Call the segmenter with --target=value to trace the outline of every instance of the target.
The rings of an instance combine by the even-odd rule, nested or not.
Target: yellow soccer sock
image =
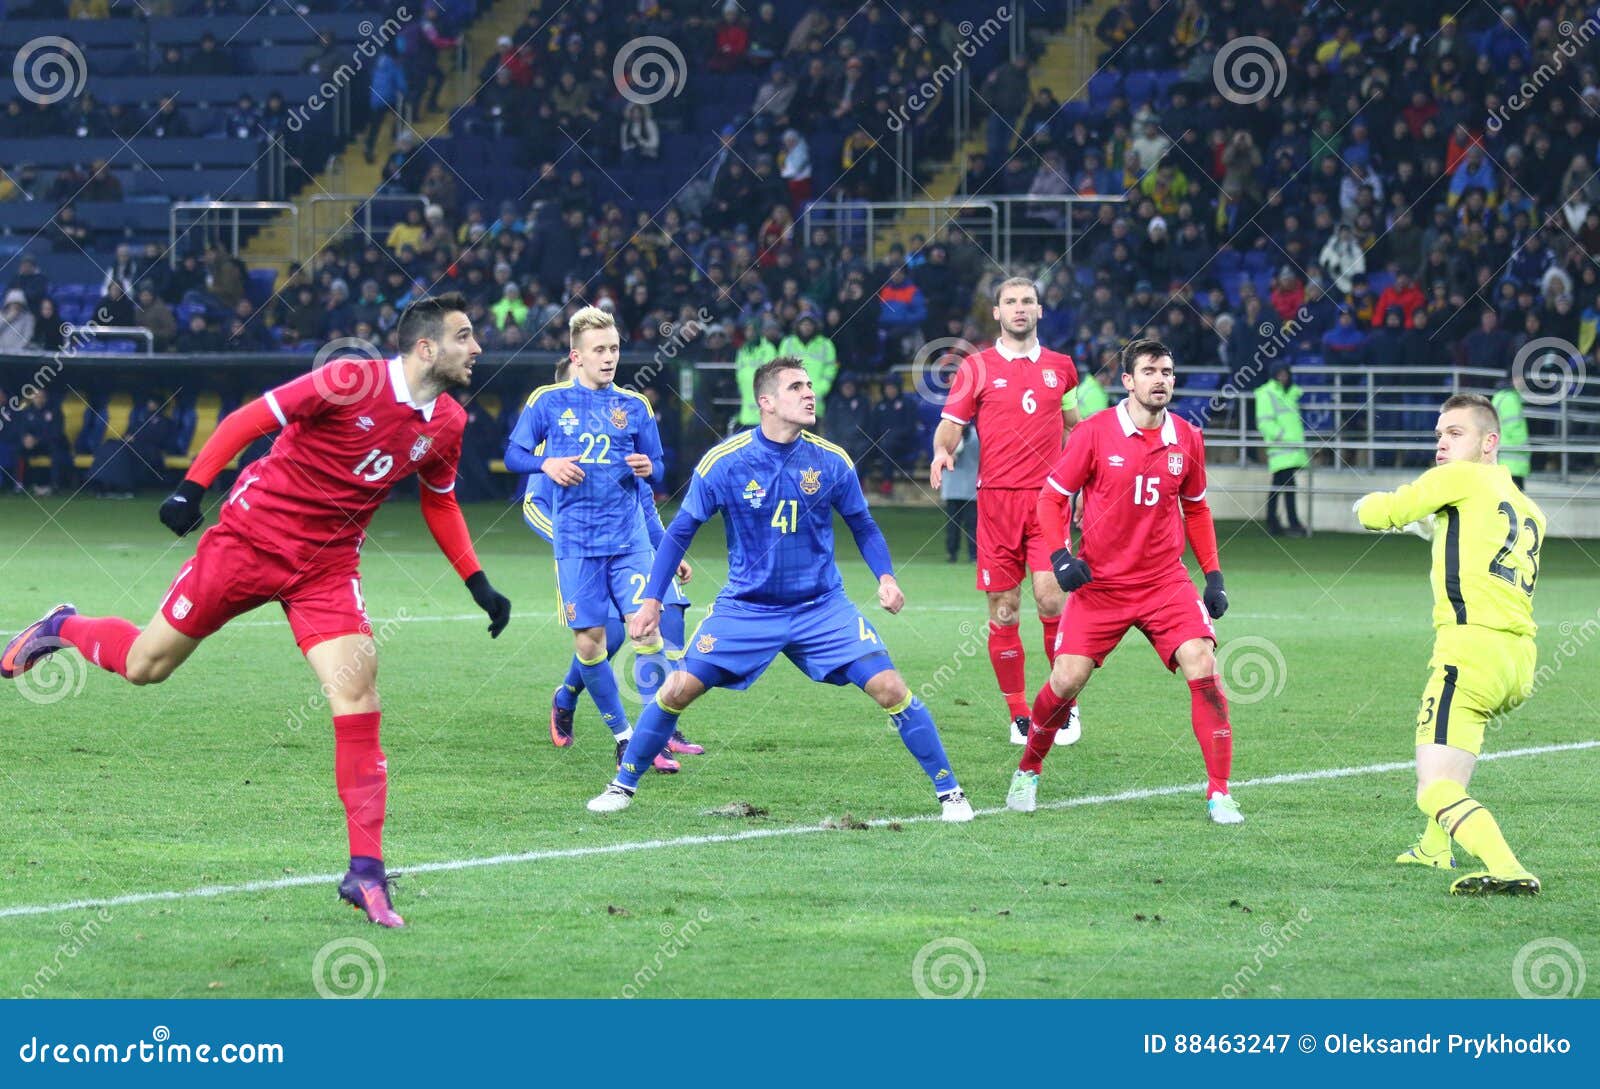
[[[1426,824],[1419,842],[1419,851],[1429,856],[1435,856],[1449,853],[1451,849],[1451,838],[1438,823],[1430,819]]]
[[[1419,799],[1419,806],[1443,831],[1484,862],[1490,874],[1503,875],[1521,872],[1522,868],[1505,839],[1492,813],[1469,795],[1460,784],[1450,780],[1438,780],[1423,790]]]

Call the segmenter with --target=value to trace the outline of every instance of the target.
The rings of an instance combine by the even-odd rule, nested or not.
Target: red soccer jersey
[[[1072,358],[1036,345],[1032,355],[1013,356],[998,344],[961,361],[941,416],[964,426],[976,418],[980,446],[978,487],[1037,490],[1061,452],[1063,429],[1062,398],[1078,384],[1078,375]]]
[[[1168,412],[1161,427],[1144,431],[1133,424],[1124,401],[1113,410],[1096,413],[1073,429],[1062,455],[1046,477],[1049,486],[1066,495],[1082,490],[1082,532],[1077,551],[1092,571],[1091,586],[1112,589],[1161,584],[1175,576],[1188,578],[1183,559],[1186,539],[1179,499],[1194,501],[1203,498],[1207,487],[1202,431]]]
[[[464,409],[446,393],[425,405],[414,404],[400,361],[340,359],[265,393],[264,400],[283,427],[269,453],[243,469],[221,511],[221,524],[258,544],[309,561],[321,554],[353,558],[372,516],[398,481],[417,472],[423,485],[439,493],[453,490],[466,417]]]

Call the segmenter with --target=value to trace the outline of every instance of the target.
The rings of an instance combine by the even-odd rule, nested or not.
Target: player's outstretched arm
[[[468,529],[453,490],[440,492],[423,480],[421,503],[423,515],[432,536],[455,570],[463,579],[476,604],[489,616],[488,633],[496,639],[507,625],[511,615],[511,603],[505,596],[494,589],[481,569]]]
[[[1375,530],[1399,529],[1428,517],[1465,497],[1469,480],[1468,473],[1458,467],[1462,462],[1437,466],[1425,472],[1413,484],[1404,485],[1392,492],[1373,492],[1357,501],[1354,510],[1364,529]]]
[[[278,430],[283,423],[264,396],[249,402],[220,421],[216,429],[197,455],[175,492],[164,501],[159,512],[160,520],[180,538],[200,526],[204,519],[201,502],[205,490],[222,470],[256,439]]]

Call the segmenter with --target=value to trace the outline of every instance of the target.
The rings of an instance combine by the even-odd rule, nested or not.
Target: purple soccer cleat
[[[393,908],[389,896],[389,879],[379,861],[363,859],[370,865],[358,867],[353,865],[339,886],[339,897],[357,910],[365,913],[369,921],[381,926],[392,928],[404,928],[404,921]]]
[[[680,730],[675,729],[668,743],[667,750],[672,754],[700,755],[705,752],[704,747],[688,740]]]
[[[0,678],[11,679],[16,678],[65,645],[60,636],[61,623],[69,617],[78,615],[74,605],[64,603],[56,606],[42,618],[27,627],[10,641],[0,653]]]

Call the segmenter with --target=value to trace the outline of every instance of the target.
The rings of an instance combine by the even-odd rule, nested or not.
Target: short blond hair
[[[616,325],[613,314],[594,306],[585,306],[574,313],[569,321],[569,345],[575,349],[578,340],[584,332],[603,329],[614,329]]]
[[[1034,280],[1028,277],[1019,275],[1006,278],[997,284],[994,290],[994,305],[998,306],[1004,290],[1008,287],[1025,287],[1034,292],[1036,301],[1038,297],[1038,289]]]

